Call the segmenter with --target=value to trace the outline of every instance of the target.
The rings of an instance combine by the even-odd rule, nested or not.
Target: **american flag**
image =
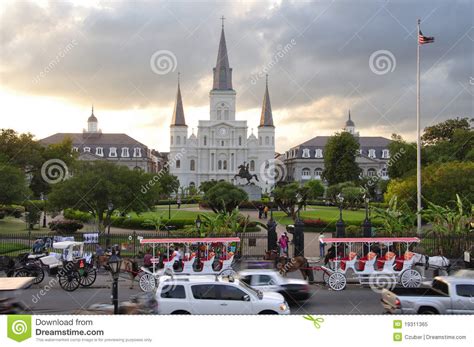
[[[421,45],[430,43],[434,42],[434,37],[428,37],[423,35],[421,31],[422,30],[419,30],[418,39],[418,43]]]

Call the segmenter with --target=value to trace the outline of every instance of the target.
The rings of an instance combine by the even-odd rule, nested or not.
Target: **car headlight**
[[[281,303],[279,307],[281,311],[285,311],[287,310],[287,306],[286,303]]]

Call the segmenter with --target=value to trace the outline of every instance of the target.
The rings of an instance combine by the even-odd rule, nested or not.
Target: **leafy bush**
[[[181,198],[181,203],[184,204],[195,204],[200,203],[201,199],[201,196],[192,196],[194,197],[185,198]],[[170,200],[160,200],[155,204],[158,205],[167,205],[171,202],[172,205],[176,205],[178,203],[177,202],[176,198],[174,198]]]
[[[20,218],[23,214],[25,212],[25,208],[23,206],[17,205],[5,205],[0,207],[0,211],[4,212],[5,214],[5,216],[12,216],[15,218]]]
[[[362,231],[361,226],[352,225],[348,225],[345,229],[346,238],[347,237],[362,237]]]
[[[80,221],[84,223],[88,223],[94,219],[92,215],[89,213],[76,210],[72,209],[65,209],[63,213],[64,217],[67,219],[76,220]]]
[[[328,223],[323,221],[320,219],[307,219],[303,220],[304,225],[308,227],[319,228],[325,228],[328,224]]]
[[[52,231],[56,231],[60,233],[71,233],[83,228],[83,224],[79,221],[73,220],[60,220],[56,221],[53,221],[49,223],[49,227]]]

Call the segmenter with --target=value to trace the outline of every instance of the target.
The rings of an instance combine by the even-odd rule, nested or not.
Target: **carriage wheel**
[[[236,276],[237,274],[234,270],[233,268],[227,268],[223,270],[217,275],[222,276]]]
[[[345,275],[339,272],[335,272],[329,276],[328,281],[329,287],[334,290],[337,291],[343,290],[346,286],[347,281]]]
[[[97,272],[95,268],[87,268],[83,270],[83,274],[81,275],[80,276],[80,285],[84,287],[88,287],[92,285],[95,281],[97,276]]]
[[[401,276],[400,281],[403,287],[408,288],[415,288],[420,286],[422,281],[422,277],[419,271],[412,269],[408,269],[403,272]]]
[[[65,290],[69,292],[74,291],[79,287],[80,283],[80,274],[76,271],[69,271],[65,273],[60,275],[59,276],[59,283],[61,287]]]
[[[32,268],[29,270],[32,276],[36,277],[35,278],[33,282],[34,284],[38,284],[42,282],[45,276],[44,270],[40,267],[38,266],[34,266],[36,267]]]
[[[156,281],[155,277],[151,274],[145,273],[145,272],[140,275],[139,276],[139,283],[140,289],[144,292],[152,292],[156,287]]]

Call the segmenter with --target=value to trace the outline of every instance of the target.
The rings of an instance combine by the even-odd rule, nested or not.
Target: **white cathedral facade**
[[[257,137],[252,133],[248,136],[247,122],[242,120],[236,120],[236,92],[233,88],[232,81],[232,72],[227,54],[224,27],[222,27],[216,65],[213,71],[213,86],[210,92],[210,119],[199,120],[197,134],[188,135],[188,127],[186,123],[179,81],[175,106],[170,129],[170,148],[169,163],[170,173],[178,177],[181,187],[198,186],[204,181],[217,180],[224,180],[238,184],[246,184],[247,180],[235,176],[239,170],[239,166],[243,165],[248,168],[251,175],[256,175],[258,182],[255,178],[251,180],[265,191],[269,191],[273,184],[272,163],[275,156],[275,131],[268,89],[268,80],[266,84]]]

